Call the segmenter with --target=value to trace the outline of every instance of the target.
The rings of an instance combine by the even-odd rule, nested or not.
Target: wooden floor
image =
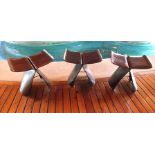
[[[30,96],[28,97],[22,96],[19,90],[19,84],[9,84],[1,82],[0,85],[0,112],[7,113],[48,113],[64,113],[62,112],[69,113],[80,113],[78,112],[85,113],[103,113],[101,112],[108,113],[117,113],[115,112],[124,113],[129,113],[133,112],[136,113],[141,112],[139,113],[155,112],[155,72],[150,72],[146,74],[136,74],[136,79],[138,86],[138,92],[133,93],[130,88],[130,84],[128,81],[128,77],[124,78],[115,90],[114,92],[111,90],[107,82],[108,78],[97,80],[95,87],[91,87],[84,81],[78,81],[74,88],[70,88],[68,85],[64,84],[57,85],[53,85],[51,91],[48,91],[45,85],[41,84],[34,84],[31,90]]]

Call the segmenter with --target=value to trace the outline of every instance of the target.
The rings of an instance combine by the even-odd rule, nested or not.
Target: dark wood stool
[[[23,95],[27,96],[29,94],[32,84],[33,80],[36,76],[36,72],[42,80],[43,79],[46,84],[50,90],[51,86],[50,82],[47,78],[39,69],[39,68],[48,64],[54,60],[54,58],[45,50],[42,51],[32,56],[20,58],[9,58],[8,61],[9,66],[11,71],[16,72],[24,72],[24,74],[20,87],[20,91]]]
[[[87,76],[90,83],[90,84],[94,85],[95,84],[95,80],[90,69],[88,68],[87,64],[92,64],[97,63],[102,61],[102,56],[99,50],[96,50],[91,52],[85,51],[87,52],[78,52],[70,51],[66,49],[64,56],[64,60],[67,62],[75,64],[75,65],[68,79],[68,83],[70,86],[74,86],[76,79],[78,75],[82,68],[85,72]]]
[[[145,56],[138,57],[134,57],[123,55],[116,53],[112,52],[111,55],[111,62],[116,65],[119,66],[117,69],[113,74],[109,80],[109,84],[112,89],[116,89],[115,88],[122,78],[128,73],[129,73],[129,79],[132,85],[132,90],[135,91],[137,90],[137,86],[136,81],[134,75],[132,71],[132,69],[148,69],[152,68],[152,65],[147,56],[143,55]]]

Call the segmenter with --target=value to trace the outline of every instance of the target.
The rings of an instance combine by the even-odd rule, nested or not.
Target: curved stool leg
[[[88,65],[83,65],[83,68],[89,80],[89,82],[93,85],[95,85],[95,80],[90,69],[86,66]]]
[[[130,70],[129,68],[118,67],[117,69],[112,75],[108,82],[109,82],[110,87],[113,89],[115,89],[115,88],[120,81]]]
[[[38,69],[36,71],[39,75],[41,79],[43,79],[46,84],[47,85],[49,90],[51,89],[51,84],[47,77]]]
[[[80,64],[76,64],[73,69],[68,79],[68,83],[70,86],[74,86],[75,82],[76,79],[82,67],[82,65]]]
[[[133,72],[131,71],[128,73],[131,75],[129,75],[132,86],[132,90],[135,91],[137,91],[138,87],[137,89],[137,85]]]
[[[31,71],[26,71],[24,74],[24,76],[20,86],[20,91],[23,95],[27,96],[29,93],[32,85],[33,79],[35,75],[36,71],[34,70],[29,70]]]
[[[27,57],[29,61],[33,67],[34,69],[38,74],[40,78],[44,80],[44,81],[48,87],[49,91],[51,89],[51,85],[49,80],[48,79],[38,68],[33,62],[33,59],[32,61],[30,57]]]

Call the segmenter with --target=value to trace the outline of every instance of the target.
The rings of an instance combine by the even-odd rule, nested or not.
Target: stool
[[[24,72],[24,74],[20,87],[20,91],[23,95],[27,96],[29,94],[32,84],[33,80],[36,76],[35,77],[36,72],[42,80],[43,79],[46,84],[50,90],[51,85],[49,80],[47,78],[39,69],[39,68],[48,64],[54,60],[54,58],[45,50],[42,51],[32,56],[20,58],[9,58],[8,61],[9,66],[11,71],[16,72]]]
[[[67,62],[75,64],[75,65],[70,75],[69,74],[68,83],[70,86],[74,86],[76,79],[81,69],[82,69],[82,67],[85,72],[87,76],[90,83],[90,84],[94,85],[95,84],[95,80],[90,69],[88,68],[87,64],[92,64],[97,63],[102,61],[102,56],[99,50],[97,50],[90,52],[87,51],[82,53],[83,52],[78,52],[70,51],[67,49],[66,48],[64,55],[64,60]]]
[[[152,65],[150,61],[147,56],[136,57],[123,55],[116,53],[112,52],[111,55],[111,62],[115,65],[119,66],[115,72],[114,72],[109,80],[109,84],[112,89],[116,89],[115,88],[122,78],[128,73],[129,73],[129,79],[131,82],[132,86],[132,90],[135,91],[137,90],[137,86],[135,78],[133,74],[132,69],[148,69],[152,68]]]

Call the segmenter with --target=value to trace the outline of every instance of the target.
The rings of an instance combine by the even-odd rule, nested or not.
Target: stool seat
[[[78,52],[71,51],[67,49],[66,48],[64,55],[64,60],[67,62],[77,64],[92,64],[97,63],[102,61],[102,56],[99,50],[91,51],[92,52],[88,51]]]
[[[99,50],[96,50],[92,52],[86,52],[82,53],[82,60],[83,64],[92,64],[97,63],[102,61],[102,56]]]
[[[129,68],[129,66],[127,60],[127,56],[126,55],[122,55],[117,53],[112,52],[111,55],[111,62],[116,65],[119,66],[127,68]]]
[[[147,69],[152,68],[152,65],[150,61],[147,56],[143,55],[145,56],[129,56],[123,55],[116,53],[112,52],[111,57],[111,62],[116,65],[122,67],[124,67],[132,69]]]
[[[45,50],[44,50],[40,52],[31,56],[29,56],[30,59],[37,68],[43,67],[44,66],[50,63],[54,60],[54,57],[51,55]]]
[[[77,64],[82,64],[81,56],[80,52],[77,52],[71,51],[67,49],[66,48],[64,55],[64,60],[67,62]]]
[[[14,72],[23,72],[33,69],[33,67],[29,60],[26,58],[10,58],[6,61],[8,61],[8,65],[9,65],[11,71]]]
[[[147,56],[143,55],[145,56],[137,57],[132,57],[128,56],[127,59],[129,66],[131,69],[147,69],[152,68],[152,65]]]

